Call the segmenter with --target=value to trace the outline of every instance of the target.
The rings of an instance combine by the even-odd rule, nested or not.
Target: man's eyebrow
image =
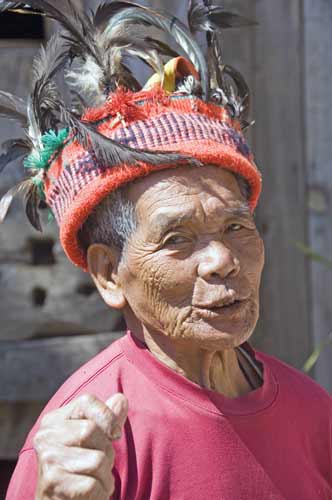
[[[241,204],[240,206],[234,207],[227,207],[223,209],[223,212],[225,212],[230,215],[237,217],[243,217],[252,218],[252,215],[249,206],[246,204]]]
[[[162,233],[168,229],[179,225],[192,219],[194,211],[189,211],[191,212],[183,214],[179,213],[172,214],[160,213],[153,219],[152,227],[157,229],[158,233]]]
[[[184,214],[180,213],[175,213],[171,214],[167,213],[158,213],[151,223],[150,228],[154,231],[158,232],[158,234],[162,234],[169,229],[180,225],[191,220],[194,214],[194,210],[193,210]],[[235,217],[241,217],[252,218],[250,210],[247,204],[241,204],[240,206],[232,207],[227,207],[222,209],[222,213]]]

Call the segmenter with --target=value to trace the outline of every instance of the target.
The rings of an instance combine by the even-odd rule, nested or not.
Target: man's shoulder
[[[111,343],[111,344],[92,358],[74,372],[64,383],[55,394],[48,404],[48,407],[54,405],[57,407],[65,405],[86,388],[92,389],[96,383],[98,384],[99,379],[104,376],[105,372],[115,371],[124,355],[122,347],[123,338],[119,338]]]
[[[255,351],[257,358],[269,367],[278,384],[281,395],[285,398],[289,397],[295,404],[302,402],[304,405],[309,403],[311,408],[313,408],[319,405],[321,414],[327,412],[332,421],[332,397],[327,391],[308,375],[293,366],[292,366],[276,357],[260,351]]]
[[[119,377],[119,370],[121,370],[122,361],[124,357],[122,346],[123,339],[119,338],[84,364],[71,375],[56,392],[46,405],[28,436],[22,451],[31,448],[33,437],[39,426],[40,421],[44,414],[61,407],[65,405],[80,395],[86,393],[92,394],[100,398],[107,399],[110,395],[117,390],[117,386],[116,382]]]

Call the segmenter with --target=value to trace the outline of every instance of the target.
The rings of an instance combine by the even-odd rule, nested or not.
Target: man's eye
[[[240,224],[234,223],[229,226],[228,225],[227,231],[238,231],[242,229],[244,227]]]
[[[166,240],[164,244],[167,245],[174,245],[183,243],[187,242],[187,238],[183,237],[185,236],[177,235],[173,235]]]

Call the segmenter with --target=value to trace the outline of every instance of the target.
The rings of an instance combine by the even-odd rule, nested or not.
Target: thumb
[[[121,393],[117,393],[107,400],[105,404],[110,408],[115,417],[114,423],[112,427],[112,431],[111,433],[112,439],[119,439],[121,435],[121,431],[125,421],[127,417],[128,409],[128,401],[126,397]]]

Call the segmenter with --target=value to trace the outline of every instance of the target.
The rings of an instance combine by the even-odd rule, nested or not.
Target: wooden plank
[[[21,340],[38,337],[85,334],[93,334],[117,329],[122,316],[121,312],[109,308],[103,301],[89,275],[72,265],[65,256],[59,244],[55,244],[58,250],[54,251],[55,265],[34,265],[30,263],[20,262],[18,258],[30,258],[28,250],[15,253],[4,252],[0,246],[0,282],[2,286],[0,306],[1,327],[0,332],[0,340],[6,341]],[[7,226],[4,236],[8,240],[13,233],[12,243],[15,250],[13,239],[20,238],[16,235],[19,231],[24,242],[23,229],[28,228],[28,221],[19,223],[15,221]],[[0,233],[0,244],[3,237]]]
[[[67,337],[16,342],[0,342],[0,402],[18,402],[47,401],[59,387],[74,371],[123,334],[119,332],[111,332],[92,335]]]
[[[256,123],[254,130],[254,149],[257,161],[263,173],[263,195],[257,212],[259,225],[265,242],[266,254],[266,263],[261,294],[262,300],[261,317],[256,336],[257,345],[264,351],[271,353],[300,368],[311,351],[309,321],[308,268],[306,260],[295,247],[295,241],[306,241],[306,179],[304,165],[302,113],[302,41],[301,0],[265,0],[264,2],[257,0],[254,4],[256,13],[255,18],[261,23],[255,31],[255,39],[253,48],[254,94],[254,116]]]
[[[325,0],[304,0],[303,5],[304,44],[305,56],[305,93],[304,97],[305,109],[305,120],[307,131],[305,144],[306,148],[307,160],[309,219],[309,242],[311,247],[322,255],[332,259],[332,178],[331,155],[332,122],[329,113],[332,96],[331,78],[332,72],[332,3]],[[332,302],[331,298],[332,284],[332,271],[321,264],[310,261],[312,305],[312,321],[311,325],[316,345],[332,331]],[[332,392],[332,347],[327,347],[321,356],[316,366],[315,374],[318,381]]]

